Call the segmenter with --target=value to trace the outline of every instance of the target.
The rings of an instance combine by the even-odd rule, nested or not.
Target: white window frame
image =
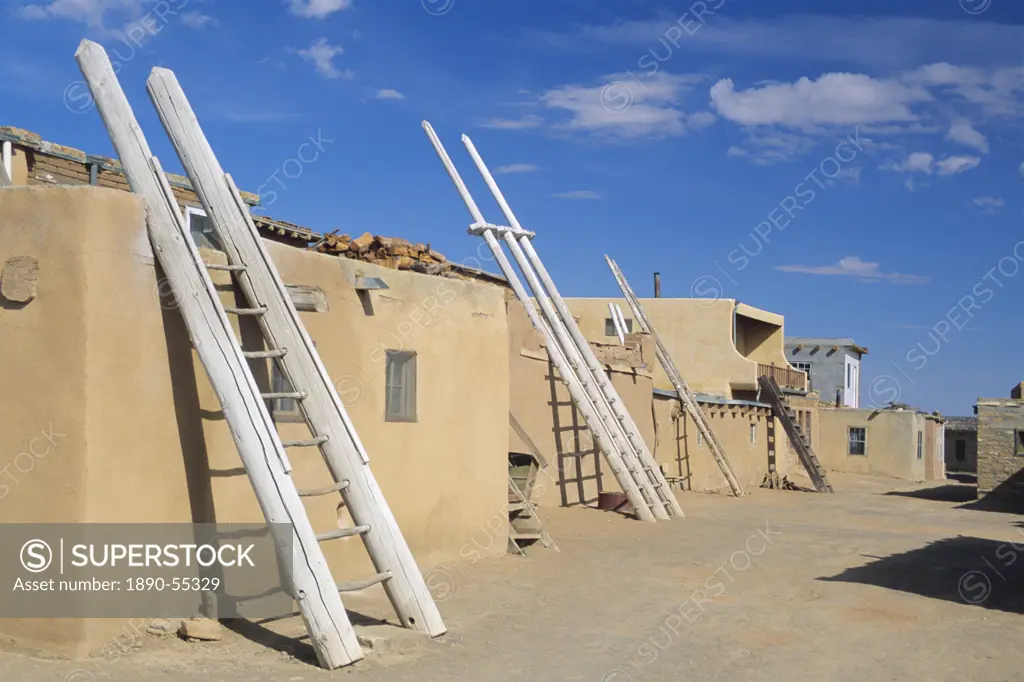
[[[750,422],[750,430],[749,437],[751,446],[752,445],[756,444],[757,440],[757,422]]]
[[[850,426],[848,428],[847,451],[847,456],[867,456],[867,449],[866,445],[867,441],[867,427],[858,427]],[[855,428],[863,433],[863,440],[857,442],[861,442],[863,446],[863,452],[857,453],[852,452],[852,445],[854,442],[852,439],[853,431]]]

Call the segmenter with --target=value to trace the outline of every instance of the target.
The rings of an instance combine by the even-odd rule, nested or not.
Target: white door
[[[847,407],[851,407],[855,408],[859,407],[859,360],[845,356],[844,375],[843,405]]]

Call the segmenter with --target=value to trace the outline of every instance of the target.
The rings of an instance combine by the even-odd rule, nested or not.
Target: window
[[[849,440],[848,451],[849,455],[866,455],[866,429],[862,427],[849,427]]]
[[[957,439],[955,442],[955,457],[956,461],[962,462],[966,460],[966,440],[962,439]]]
[[[757,434],[757,423],[751,423],[749,427],[750,431],[750,443],[755,445]]]
[[[1024,430],[1015,430],[1014,435],[1015,433],[1015,445],[1014,456],[1024,456]]]
[[[617,337],[615,323],[613,319],[609,317],[610,318],[605,318],[605,336]],[[633,332],[633,322],[632,318],[625,318],[625,333],[629,334]]]
[[[206,215],[202,209],[191,207],[186,207],[186,218],[192,238],[197,248],[213,249],[214,250],[223,250],[220,242],[217,236],[212,222]]]
[[[398,422],[417,422],[416,407],[416,352],[388,350],[386,354],[386,366],[385,421]]]
[[[917,436],[917,459],[923,459],[923,433],[920,431],[918,431]]]
[[[811,430],[811,413],[808,409],[808,411],[804,412],[804,422],[805,422],[803,427],[805,439],[806,439],[808,446],[812,445]]]
[[[270,401],[270,409],[274,420],[278,422],[305,422],[298,404],[298,401],[292,398],[275,398]],[[275,393],[286,393],[295,392],[287,377],[280,368],[279,362],[271,362],[271,391]]]
[[[698,430],[697,435],[697,443],[698,447],[703,445],[703,437],[702,432]]]
[[[807,387],[809,391],[813,389],[811,378],[811,369],[812,363],[808,362],[791,362],[790,364],[797,370],[805,372],[807,375]]]

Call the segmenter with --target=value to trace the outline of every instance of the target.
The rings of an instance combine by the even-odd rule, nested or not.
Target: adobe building
[[[944,421],[941,417],[902,407],[872,410],[829,406],[822,405],[818,412],[820,427],[818,435],[820,446],[815,448],[819,459],[828,470],[848,473],[885,476],[913,481],[940,480],[945,478],[945,454]]]
[[[1024,495],[1024,398],[1024,382],[1014,387],[1009,399],[986,398],[977,400],[977,480],[979,497],[987,497],[1018,502]]]
[[[816,432],[817,397],[806,392],[806,375],[787,364],[783,351],[784,317],[729,299],[680,299],[659,297],[640,299],[641,305],[700,404],[742,487],[760,486],[769,470],[769,461],[775,459],[779,476],[803,472],[792,446],[768,404],[759,401],[757,379],[763,375],[773,375],[787,393],[804,431]],[[651,353],[647,357],[653,385],[654,445],[652,451],[669,480],[683,490],[704,491],[728,491],[727,482],[689,415],[685,412],[664,370]],[[608,343],[617,343],[608,303],[621,303],[621,299],[599,298],[570,298],[565,300],[586,338],[605,338]],[[640,329],[629,313],[623,310],[628,332]]]
[[[947,472],[967,473],[976,474],[978,469],[978,419],[975,415],[971,417],[946,417],[945,434],[945,460]]]

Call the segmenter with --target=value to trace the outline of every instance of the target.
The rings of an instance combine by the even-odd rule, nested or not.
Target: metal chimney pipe
[[[654,298],[661,298],[661,283],[660,272],[654,272]]]

